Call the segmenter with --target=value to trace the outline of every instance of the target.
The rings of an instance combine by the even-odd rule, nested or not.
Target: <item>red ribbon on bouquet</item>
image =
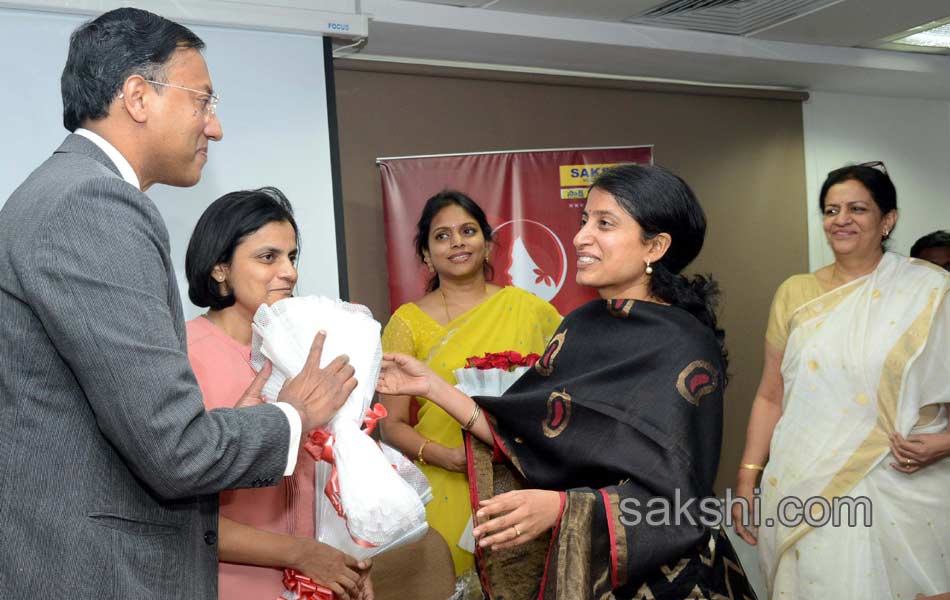
[[[325,461],[331,465],[331,473],[324,490],[325,494],[340,517],[346,518],[341,500],[338,474],[333,451],[334,436],[326,430],[317,429],[310,432],[308,439],[303,448],[317,461]],[[379,420],[387,416],[387,410],[382,404],[378,404],[366,410],[363,421],[364,425],[363,431],[368,435],[372,433],[377,425]],[[353,538],[357,543],[364,546],[369,543]]]
[[[317,461],[325,461],[331,465],[331,473],[324,490],[324,492],[339,516],[346,520],[346,516],[341,501],[339,481],[333,450],[334,436],[326,430],[319,429],[311,431],[303,448]],[[297,593],[299,600],[335,600],[332,590],[315,583],[311,578],[289,568],[284,570],[284,584],[286,589]],[[387,416],[387,410],[382,404],[378,404],[366,411],[363,420],[363,431],[368,435],[372,433],[378,424],[379,420]],[[375,547],[370,543],[351,535],[352,541],[363,547]]]
[[[341,500],[339,481],[333,449],[335,439],[333,435],[326,430],[318,429],[311,432],[308,437],[308,441],[304,445],[304,449],[318,462],[322,460],[331,465],[331,472],[325,487],[324,492],[339,516],[346,518]]]
[[[380,419],[385,418],[388,414],[386,407],[382,403],[378,403],[367,410],[363,420],[364,426],[363,432],[370,436],[375,429]]]
[[[299,600],[334,600],[334,593],[330,589],[316,583],[309,577],[301,574],[293,569],[284,569],[284,575],[283,582],[286,589],[296,593]],[[275,600],[284,600],[281,596]]]

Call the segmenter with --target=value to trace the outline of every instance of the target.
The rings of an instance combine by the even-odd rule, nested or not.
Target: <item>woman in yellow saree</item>
[[[884,251],[882,244],[896,225],[896,193],[886,173],[864,164],[831,171],[820,194],[826,234],[836,262],[811,274],[797,275],[784,282],[776,294],[766,338],[766,363],[754,403],[736,493],[750,499],[759,473],[762,505],[759,532],[740,524],[736,530],[750,543],[758,543],[772,598],[852,598],[888,600],[950,591],[950,519],[946,499],[950,484],[950,461],[940,459],[950,447],[947,406],[950,400],[947,356],[950,352],[950,276],[931,264]]]
[[[446,381],[456,384],[453,370],[464,367],[466,358],[486,353],[513,350],[524,354],[541,352],[562,319],[550,304],[519,288],[495,286],[486,281],[487,261],[490,252],[492,231],[481,208],[463,193],[445,190],[429,199],[419,220],[416,246],[419,256],[433,274],[428,294],[416,301],[402,305],[393,314],[383,333],[383,351],[407,354],[424,362]],[[410,425],[410,396],[380,396],[390,415],[383,423],[382,434],[386,441],[416,461],[432,485],[433,499],[427,506],[427,520],[445,539],[451,551],[457,577],[473,569],[473,554],[459,545],[471,522],[471,509],[461,426],[441,408],[423,398],[416,398],[420,405],[416,426]]]

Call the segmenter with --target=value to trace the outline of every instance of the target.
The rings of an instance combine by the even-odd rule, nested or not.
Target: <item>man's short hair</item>
[[[204,49],[205,43],[188,28],[150,12],[133,8],[121,8],[108,12],[80,26],[71,34],[68,58],[61,77],[61,90],[63,102],[63,122],[66,129],[72,132],[88,120],[100,119],[107,116],[110,104],[128,77],[137,74],[154,81],[165,82],[165,63],[176,49]]]
[[[919,258],[920,253],[925,250],[932,248],[950,247],[950,231],[944,230],[938,230],[919,238],[913,245],[910,251],[911,258]]]

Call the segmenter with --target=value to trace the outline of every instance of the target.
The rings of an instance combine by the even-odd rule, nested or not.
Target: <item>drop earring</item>
[[[424,257],[424,262],[427,268],[429,273],[433,273],[436,271],[435,270],[428,257],[426,257],[425,259]]]
[[[647,275],[651,275],[653,273],[653,269],[651,265],[650,261],[646,261],[646,267],[645,271]]]

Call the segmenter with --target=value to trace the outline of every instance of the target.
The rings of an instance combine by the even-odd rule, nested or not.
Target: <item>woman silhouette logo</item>
[[[563,286],[567,275],[567,257],[564,245],[551,229],[539,222],[525,219],[516,219],[501,224],[495,230],[496,266],[502,274],[502,283],[510,284],[530,292],[549,303],[559,292]]]

